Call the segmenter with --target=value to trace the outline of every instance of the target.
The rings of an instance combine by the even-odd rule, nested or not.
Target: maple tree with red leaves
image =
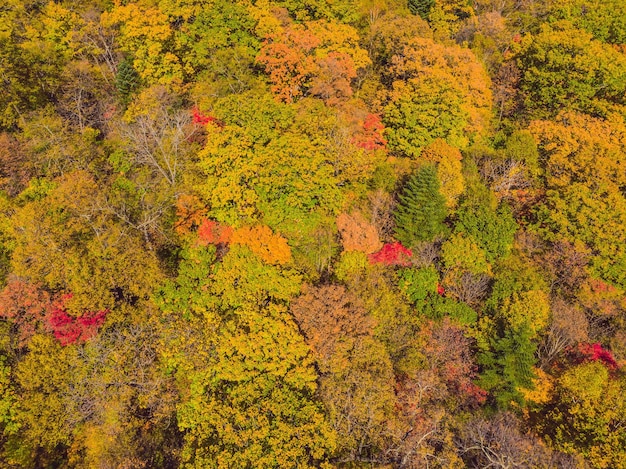
[[[79,317],[70,316],[65,309],[65,303],[71,299],[73,295],[70,293],[61,296],[59,300],[54,305],[47,317],[47,324],[52,333],[62,346],[69,345],[75,343],[82,343],[93,337],[97,334],[99,328],[104,322],[109,311],[105,310],[94,312],[87,312]]]
[[[373,264],[378,263],[382,263],[386,265],[408,266],[411,265],[410,260],[414,253],[409,249],[405,247],[399,242],[385,244],[381,250],[368,256],[369,261]]]
[[[599,361],[612,371],[617,370],[619,366],[611,352],[603,347],[600,343],[579,343],[577,347],[570,352],[574,357],[574,361],[580,362],[591,361]]]

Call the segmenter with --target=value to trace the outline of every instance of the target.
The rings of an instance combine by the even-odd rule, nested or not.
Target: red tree
[[[81,343],[86,341],[97,334],[99,328],[104,322],[109,311],[105,310],[94,312],[87,312],[79,317],[70,316],[65,309],[65,303],[72,298],[72,294],[70,293],[62,296],[54,305],[47,317],[47,323],[49,328],[59,342],[64,346],[78,342]]]
[[[387,142],[383,135],[384,131],[384,125],[382,122],[380,117],[376,114],[368,114],[363,124],[362,129],[354,138],[354,144],[359,147],[368,150],[374,150],[384,148],[387,146]]]
[[[413,255],[412,251],[401,244],[402,243],[397,242],[395,243],[386,243],[381,250],[368,256],[370,263],[382,263],[388,265],[410,266],[410,260]]]

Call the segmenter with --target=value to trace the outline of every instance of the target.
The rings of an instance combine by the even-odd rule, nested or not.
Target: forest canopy
[[[8,468],[321,468],[626,468],[626,452],[626,185],[626,4],[620,0],[331,0],[4,0],[0,10],[0,466]]]

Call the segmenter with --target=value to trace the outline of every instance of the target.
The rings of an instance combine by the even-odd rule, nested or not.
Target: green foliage
[[[519,329],[508,329],[501,337],[495,336],[490,339],[490,347],[486,350],[481,350],[477,358],[482,370],[477,384],[489,392],[498,408],[507,409],[514,405],[524,405],[524,400],[521,388],[529,389],[533,387],[535,356],[536,344],[532,342],[531,338],[533,334],[527,326],[523,326]]]
[[[455,226],[455,231],[464,234],[472,240],[481,248],[484,250],[486,257],[489,262],[508,256],[512,247],[515,233],[519,229],[508,206],[502,204],[496,211],[485,205],[474,206],[467,204],[461,207],[457,214],[458,220]]]
[[[361,167],[356,177],[347,179],[355,165],[350,152],[340,153],[327,138],[336,124],[335,118],[321,102],[302,100],[296,105],[277,104],[270,95],[248,94],[222,100],[216,108],[216,114],[228,124],[222,129],[212,129],[206,147],[200,152],[200,166],[207,177],[204,183],[198,187],[212,207],[212,215],[219,220],[236,226],[264,217],[272,228],[288,234],[293,231],[293,220],[309,217],[312,212],[336,213],[344,196],[339,188],[350,181],[352,186],[365,185],[373,166],[372,160]]]
[[[440,186],[434,166],[430,165],[424,165],[408,180],[402,193],[399,197],[399,203],[395,213],[396,228],[395,235],[400,242],[407,247],[412,247],[422,241],[431,241],[448,230],[444,222],[446,215],[446,200],[439,190]]]
[[[626,43],[626,5],[619,0],[608,0],[601,2],[595,2],[588,0],[559,0],[551,5],[548,20],[553,21],[567,20],[572,22],[576,28],[585,30],[593,34],[594,38],[607,43],[620,45]]]
[[[543,172],[540,162],[540,157],[537,144],[531,133],[527,131],[517,131],[508,137],[505,143],[504,153],[512,160],[524,163],[526,169],[531,177],[536,178]]]
[[[490,266],[486,259],[486,252],[461,233],[456,233],[442,244],[441,252],[441,256],[444,266],[449,269],[459,269],[478,274],[490,272]]]
[[[115,79],[115,85],[120,97],[121,102],[127,105],[131,98],[131,94],[136,90],[139,85],[139,77],[133,66],[132,61],[126,58],[120,62]]]
[[[411,12],[415,15],[419,15],[423,19],[427,19],[429,15],[431,10],[435,3],[435,0],[408,0],[408,7]]]
[[[527,109],[532,116],[542,117],[553,116],[563,109],[572,109],[602,116],[618,111],[626,104],[626,57],[612,47],[595,40],[585,31],[572,27],[571,23],[565,21],[549,25],[543,25],[539,34],[524,36],[518,56],[518,65],[521,71],[521,89],[524,94],[524,102]]]
[[[439,321],[445,318],[451,319],[460,324],[468,326],[474,325],[477,321],[478,317],[477,313],[465,303],[456,301],[450,298],[442,297],[438,295],[431,295],[430,300],[421,307],[421,313],[430,319]]]
[[[403,290],[407,297],[412,303],[417,304],[432,295],[436,293],[439,277],[437,270],[433,267],[426,267],[418,269],[402,269],[399,273],[399,287]]]

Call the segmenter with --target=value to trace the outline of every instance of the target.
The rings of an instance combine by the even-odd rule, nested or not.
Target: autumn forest
[[[626,2],[622,0],[1,0],[0,15],[0,468],[142,469],[209,468],[431,469],[480,468],[626,468]]]

